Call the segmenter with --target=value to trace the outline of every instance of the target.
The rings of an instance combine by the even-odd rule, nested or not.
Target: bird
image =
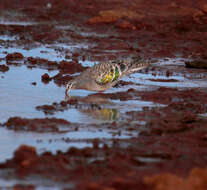
[[[70,90],[75,89],[83,89],[91,91],[95,91],[102,92],[116,85],[119,80],[123,77],[130,74],[138,71],[151,65],[151,63],[147,58],[146,60],[140,57],[141,56],[135,56],[137,57],[132,57],[125,59],[115,60],[111,60],[104,62],[100,62],[99,64],[95,64],[94,66],[87,69],[73,79],[67,82],[65,93],[67,97],[68,95]]]

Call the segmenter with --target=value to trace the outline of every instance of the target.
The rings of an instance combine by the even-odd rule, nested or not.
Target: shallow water
[[[207,87],[207,84],[205,79],[194,79],[194,80],[186,78],[187,77],[181,76],[173,76],[169,78],[170,77],[162,76],[154,76],[151,74],[133,73],[131,76],[127,81],[132,81],[132,82],[136,81],[137,84],[146,85],[144,86],[163,87],[180,88],[194,88],[203,87]],[[168,82],[163,82],[165,80],[169,80],[167,79],[173,79],[178,81]],[[151,81],[151,79],[162,79],[163,81],[161,82],[157,81]]]
[[[2,176],[0,171],[0,176],[1,176],[0,180],[1,188],[3,190],[14,189],[14,186],[18,184],[27,185],[34,185],[36,190],[59,190],[63,188],[70,188],[74,187],[74,184],[70,183],[64,184],[56,182],[52,182],[51,180],[39,178],[40,177],[33,177],[35,176],[25,179],[13,179],[15,178],[8,179],[8,177],[6,178],[4,178],[4,176],[6,172],[2,173]]]
[[[84,147],[90,147],[93,145],[90,143],[85,141],[88,140],[92,140],[97,138],[102,139],[111,139],[116,138],[125,139],[131,137],[125,134],[119,135],[115,135],[109,131],[100,131],[96,130],[90,131],[82,129],[83,130],[77,131],[68,132],[60,133],[56,134],[56,133],[47,133],[25,132],[17,132],[0,127],[0,132],[1,136],[0,141],[0,149],[1,153],[0,158],[0,162],[2,162],[13,157],[13,153],[20,145],[25,144],[37,147],[37,152],[40,154],[46,151],[50,151],[54,154],[59,150],[66,151],[71,147],[83,148]]]
[[[40,117],[44,117],[44,114],[35,110],[35,105],[39,103],[40,104],[50,104],[61,99],[64,99],[64,90],[55,85],[51,83],[46,85],[41,82],[41,77],[45,72],[45,70],[39,69],[28,69],[25,65],[20,67],[10,67],[10,69],[7,73],[3,74],[1,72],[0,77],[5,77],[0,79],[0,87],[1,91],[0,95],[1,103],[1,109],[5,111],[0,112],[0,122],[5,122],[9,117],[18,116],[30,118]],[[32,85],[31,82],[35,82],[38,84],[36,86]],[[54,74],[57,72],[51,72],[48,74]],[[51,95],[55,93],[55,96]]]
[[[34,22],[29,21],[27,22],[21,21],[17,22],[19,21],[14,21],[2,19],[0,20],[0,24],[7,25],[23,26],[39,25],[38,24],[40,23]]]
[[[129,111],[141,111],[146,107],[150,108],[155,107],[166,106],[160,104],[139,100],[129,100],[125,101],[113,100],[106,100],[109,102],[103,105],[101,109],[90,110],[88,109],[81,109],[73,107],[64,111],[55,112],[53,115],[46,115],[41,111],[36,110],[36,106],[58,102],[65,100],[64,87],[59,87],[52,81],[48,84],[41,83],[41,76],[45,73],[49,73],[50,77],[56,75],[59,71],[49,71],[42,68],[37,68],[30,69],[23,65],[18,67],[14,66],[9,66],[9,71],[5,73],[0,72],[0,110],[0,123],[4,123],[11,117],[17,116],[25,118],[38,118],[53,117],[65,119],[73,123],[86,124],[96,124],[116,122],[120,122],[125,121],[125,113]],[[132,137],[124,132],[118,135],[114,135],[114,132],[119,132],[119,129],[112,132],[103,128],[101,131],[88,128],[87,129],[81,128],[78,132],[51,133],[17,132],[0,127],[0,150],[1,154],[0,161],[1,162],[12,157],[13,151],[22,144],[28,144],[36,147],[38,152],[50,151],[54,153],[58,150],[66,151],[69,147],[74,146],[79,147],[91,146],[91,143],[87,143],[86,140],[98,138],[102,139],[127,138]],[[126,91],[131,88],[142,91],[144,90],[151,91],[160,87],[183,88],[188,88],[207,87],[206,79],[193,77],[188,77],[181,72],[173,73],[171,76],[167,77],[164,72],[157,71],[156,77],[152,72],[144,73],[135,73],[122,79],[125,81],[131,81],[135,85],[128,85],[121,87],[110,89],[103,93],[112,93]],[[20,52],[26,57],[32,56],[47,59],[51,61],[60,61],[64,60],[64,56],[58,48],[69,49],[72,53],[75,49],[88,48],[87,44],[61,44],[47,44],[34,48],[26,49],[17,46],[9,47],[0,46],[0,58],[5,58],[7,53]],[[184,67],[184,59],[177,59],[159,60],[153,65],[157,65],[164,69],[165,67],[174,66]],[[86,97],[94,92],[82,90],[72,90],[70,94],[72,96]],[[7,41],[15,41],[18,37],[2,35],[0,40]],[[79,62],[84,66],[92,66],[98,62],[91,61],[87,60]],[[152,79],[161,79],[163,80],[174,79],[175,82],[152,81]],[[72,141],[67,142],[62,139],[68,138]],[[28,23],[15,23],[18,25],[25,25]],[[1,64],[6,64],[5,60],[1,60]],[[5,24],[16,24],[7,21]],[[31,82],[36,82],[38,85],[32,85]],[[32,25],[37,23],[29,23]]]
[[[18,117],[35,118],[44,118],[45,114],[35,108],[37,105],[51,104],[54,102],[60,102],[65,100],[65,87],[59,87],[52,82],[45,84],[41,82],[41,77],[45,72],[45,70],[36,68],[34,69],[29,69],[25,66],[17,67],[11,66],[9,71],[6,73],[0,74],[0,82],[0,87],[2,90],[0,94],[1,104],[1,109],[5,111],[0,112],[0,122],[2,123],[7,121],[9,117],[20,116]],[[84,110],[82,111],[72,107],[72,108],[62,112],[58,112],[51,116],[48,115],[48,117],[55,117],[65,119],[71,122],[86,123],[95,123],[99,121],[89,115],[84,114]],[[140,109],[147,106],[152,107],[157,106],[153,102],[139,101],[133,101],[133,100],[121,102],[117,100],[113,100],[108,106],[108,110],[113,109],[124,112],[136,109]],[[72,97],[78,95],[84,97],[90,94],[93,94],[94,92],[83,90],[73,90],[70,94]],[[124,89],[119,88],[109,90],[109,92],[116,92]],[[55,71],[50,71],[48,75],[52,76],[58,73]],[[31,84],[32,82],[37,82],[36,86]]]
[[[42,112],[37,110],[35,107],[39,105],[50,104],[54,102],[58,102],[65,100],[64,87],[59,87],[52,82],[45,84],[41,82],[41,75],[45,73],[45,69],[29,69],[24,65],[19,67],[11,66],[9,71],[5,73],[0,73],[0,87],[1,91],[0,95],[1,105],[1,110],[5,110],[0,112],[0,123],[4,123],[11,117],[19,116],[25,118],[36,118],[55,117],[65,119],[71,122],[83,124],[112,122],[116,120],[121,120],[121,113],[132,110],[142,109],[142,107],[151,106],[155,106],[152,102],[136,101],[129,101],[123,102],[117,101],[113,101],[105,108],[101,110],[83,110],[72,108],[62,112],[57,112],[52,115],[46,115]],[[30,132],[17,132],[9,130],[5,128],[0,128],[0,153],[1,151],[0,162],[1,162],[12,157],[13,153],[21,144],[25,144],[35,146],[40,154],[45,151],[50,151],[54,153],[58,150],[66,151],[69,147],[73,146],[81,148],[87,146],[91,146],[91,143],[84,142],[84,140],[98,138],[102,139],[125,138],[129,138],[132,137],[123,133],[115,136],[110,131],[106,130],[99,131],[97,130],[82,129],[76,132],[68,132],[60,134],[44,133],[45,134]],[[80,90],[75,90],[71,92],[71,96],[79,94],[83,97],[93,93],[88,91]],[[62,138],[68,138],[71,140],[78,140],[78,142],[65,142]],[[54,76],[57,72],[52,70],[49,75]],[[30,83],[37,82],[35,86]],[[113,91],[118,91],[122,89],[116,89]],[[83,142],[79,142],[80,139]]]

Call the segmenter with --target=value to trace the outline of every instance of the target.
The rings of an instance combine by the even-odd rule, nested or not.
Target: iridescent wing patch
[[[97,76],[96,82],[101,85],[107,84],[111,82],[113,82],[119,78],[119,76],[120,76],[118,67],[111,67],[111,69],[109,71],[105,72],[101,75],[98,77]]]

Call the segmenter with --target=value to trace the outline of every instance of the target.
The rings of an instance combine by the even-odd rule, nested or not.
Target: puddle
[[[138,156],[140,157],[136,157],[137,160],[145,163],[158,163],[162,161],[164,160],[160,158],[155,158],[151,157],[153,158],[149,157],[144,157]]]
[[[121,102],[117,100],[113,100],[113,102],[118,104],[119,105],[121,106],[119,107],[124,109],[120,111],[122,111],[122,113],[124,113],[130,111],[136,110],[137,111],[141,111],[144,109],[142,108],[149,107],[151,108],[156,107],[162,107],[166,105],[161,104],[148,101],[136,100],[130,100],[122,102]]]
[[[70,50],[77,49],[87,49],[89,46],[86,44],[81,43],[77,44],[73,44],[69,45],[69,44],[58,43],[52,46],[57,47]]]
[[[152,64],[153,67],[158,66],[161,68],[157,71],[150,72],[146,74],[144,73],[134,73],[130,75],[131,76],[126,79],[126,81],[133,82],[137,83],[137,84],[146,86],[150,88],[159,87],[181,88],[197,88],[201,87],[205,88],[207,87],[206,78],[206,73],[200,73],[198,69],[197,72],[193,73],[189,73],[187,68],[185,68],[185,64],[183,63],[188,59],[184,59],[178,58],[172,59],[168,58],[166,61],[166,59],[162,59],[157,62]],[[166,72],[172,70],[174,71],[172,73],[170,76],[166,76]],[[174,69],[179,66],[175,72]]]
[[[40,104],[50,104],[54,102],[59,100],[64,99],[64,89],[57,86],[52,83],[46,85],[41,82],[41,76],[46,72],[42,69],[37,68],[33,69],[29,69],[25,66],[17,67],[13,67],[11,66],[9,71],[5,74],[0,73],[0,76],[4,76],[4,78],[0,78],[0,87],[1,91],[0,96],[1,101],[0,108],[5,111],[0,112],[0,122],[4,122],[10,117],[14,116],[18,116],[30,118],[40,117],[44,117],[44,114],[35,110],[35,105]],[[35,81],[38,84],[35,86],[30,84]],[[53,75],[58,72],[54,71],[48,74]],[[51,95],[55,93],[55,96]]]
[[[166,106],[162,104],[155,104],[154,102],[138,100],[131,100],[123,101],[106,99],[104,104],[96,103],[101,106],[100,109],[83,109],[75,106],[63,111],[58,111],[51,115],[47,115],[36,109],[36,106],[47,105],[51,105],[55,102],[60,102],[65,100],[65,87],[59,87],[51,81],[48,85],[41,83],[41,76],[47,72],[51,76],[57,75],[58,71],[49,71],[39,68],[28,69],[25,65],[19,67],[9,66],[9,71],[5,73],[0,73],[0,110],[0,123],[4,123],[11,117],[17,116],[25,118],[37,118],[54,117],[67,120],[71,122],[80,124],[87,125],[87,128],[82,127],[77,131],[68,131],[61,133],[47,133],[17,132],[4,128],[0,128],[0,163],[12,157],[13,153],[21,144],[25,144],[37,147],[38,154],[48,150],[54,153],[58,150],[66,151],[69,147],[74,146],[80,148],[93,145],[86,140],[96,138],[109,140],[115,138],[122,139],[131,138],[131,135],[126,133],[123,129],[116,128],[111,131],[104,128],[95,129],[91,126],[94,124],[100,124],[126,121],[126,112],[135,111],[142,111],[145,107],[150,108]],[[134,85],[126,85],[121,87],[108,89],[105,93],[113,93],[126,91],[131,88],[142,91],[145,90],[152,91],[160,87],[183,88],[188,88],[207,87],[206,79],[195,78],[198,75],[192,75],[188,78],[185,74],[179,71],[175,72],[169,77],[166,76],[166,70],[174,66],[178,66],[184,68],[184,59],[169,59],[164,61],[160,60],[154,64],[161,68],[161,71],[150,71],[147,73],[135,73],[127,77],[122,80],[135,83]],[[7,53],[20,52],[26,57],[37,57],[54,61],[61,61],[65,59],[65,54],[63,50],[68,50],[71,52],[77,49],[88,49],[90,45],[84,44],[66,44],[61,43],[57,44],[49,44],[30,49],[23,49],[23,47],[10,47],[6,48],[1,45],[0,58],[5,58]],[[73,96],[85,97],[96,92],[82,90],[72,90],[69,95]],[[98,62],[86,60],[87,61],[78,61],[84,66],[92,66]],[[145,158],[137,158],[141,161],[146,162],[159,162],[159,159]],[[11,41],[17,40],[15,37],[0,36],[0,40]],[[28,23],[14,23],[21,26]],[[12,24],[12,22],[6,22],[3,24]],[[33,81],[38,84],[32,86]],[[0,63],[5,64],[4,59]],[[70,142],[64,140],[69,138]],[[138,130],[135,135],[139,134]],[[122,131],[121,135],[118,131]],[[32,25],[36,23],[29,23]]]
[[[16,67],[11,66],[9,71],[5,74],[0,73],[0,87],[1,91],[0,95],[1,103],[0,107],[3,112],[0,112],[0,122],[2,123],[7,121],[9,117],[20,116],[18,117],[35,118],[44,118],[45,114],[40,111],[36,110],[36,106],[41,105],[47,104],[51,104],[55,102],[60,102],[65,100],[65,87],[59,87],[52,82],[46,85],[41,82],[41,77],[45,72],[45,70],[36,68],[34,69],[28,69],[26,66]],[[48,115],[48,117],[54,117],[65,119],[71,122],[80,123],[96,123],[98,120],[89,116],[80,110],[72,108],[68,110],[63,112],[58,112],[51,116]],[[81,94],[82,96],[86,96],[93,93],[88,91],[82,90],[75,91],[71,91],[71,95],[76,94]],[[57,72],[52,70],[49,75],[54,76]],[[30,83],[35,82],[38,84],[34,86]],[[2,75],[5,78],[1,78]]]
[[[18,21],[20,22],[16,21],[14,21],[0,20],[0,24],[3,25],[7,25],[22,26],[30,26],[40,24],[36,22],[30,22],[32,21],[28,22]]]
[[[65,151],[69,148],[73,146],[77,147],[82,148],[86,146],[91,146],[91,145],[85,142],[69,143],[65,142],[62,138],[69,138],[71,134],[55,134],[49,133],[45,134],[28,132],[16,132],[8,130],[4,128],[0,128],[0,132],[1,136],[0,141],[0,151],[1,153],[0,158],[0,162],[2,162],[8,159],[12,158],[14,152],[20,145],[25,144],[29,145],[34,146],[37,148],[37,153],[42,153],[46,151],[50,151],[55,154],[57,150],[60,150]]]
[[[46,85],[41,82],[41,76],[45,73],[45,69],[29,69],[24,65],[20,67],[10,66],[10,70],[6,73],[0,73],[0,90],[1,88],[0,98],[1,102],[0,107],[2,111],[0,113],[0,123],[7,122],[8,118],[16,116],[28,118],[46,118],[45,114],[35,108],[38,105],[50,104],[64,100],[64,93],[65,89],[63,87],[59,87],[52,82]],[[68,132],[60,134],[47,133],[17,132],[9,130],[5,128],[0,128],[0,152],[2,153],[0,157],[0,163],[12,157],[14,152],[21,144],[25,144],[37,147],[38,154],[46,151],[50,151],[54,153],[58,150],[66,151],[69,147],[73,146],[81,148],[87,146],[91,146],[91,144],[85,142],[89,139],[101,138],[99,139],[127,138],[132,137],[123,133],[119,135],[106,130],[99,131],[97,130],[87,130],[82,129],[76,132]],[[58,112],[51,116],[46,117],[54,117],[66,119],[71,122],[86,123],[102,123],[108,121],[113,121],[119,119],[119,110],[124,109],[124,105],[119,105],[119,101],[112,103],[116,104],[116,109],[112,108],[105,108],[101,110],[95,110],[91,112],[72,108],[63,112]],[[86,96],[94,92],[79,90],[79,92],[82,96]],[[58,72],[52,70],[49,74],[53,76]],[[72,142],[69,143],[63,140],[69,138]],[[135,103],[128,101],[125,106],[129,104],[133,105]],[[37,82],[36,86],[30,84],[33,82]],[[73,93],[77,93],[77,91],[73,91]]]
[[[205,79],[201,80],[203,79],[198,80],[200,79],[194,80],[188,79],[183,76],[174,76],[167,78],[169,77],[161,76],[154,76],[151,74],[149,74],[135,73],[131,75],[131,77],[126,81],[132,81],[132,82],[136,81],[137,84],[145,85],[149,87],[151,86],[163,87],[180,88],[194,88],[203,87],[207,87],[207,84]],[[178,81],[176,82],[167,82],[151,81],[151,79],[159,80],[158,79],[166,80],[173,79]]]
[[[55,102],[60,102],[65,100],[65,91],[64,87],[59,87],[52,82],[46,85],[41,82],[41,77],[45,72],[45,70],[37,68],[33,69],[29,69],[25,66],[18,67],[10,66],[10,70],[6,73],[0,73],[0,77],[2,76],[5,78],[0,78],[0,89],[2,89],[0,94],[1,104],[1,109],[5,111],[0,113],[0,122],[5,122],[9,119],[7,118],[16,116],[30,118],[44,118],[45,114],[40,111],[36,110],[36,106],[40,105],[51,104]],[[88,110],[82,110],[75,108],[71,108],[63,112],[57,112],[53,115],[47,117],[55,117],[65,119],[71,122],[80,123],[93,123],[113,120],[114,116],[118,118],[119,109],[123,112],[136,109],[140,109],[147,106],[151,107],[154,106],[159,106],[152,103],[153,102],[135,101],[125,101],[124,103],[119,101],[110,101],[115,105],[111,106],[104,106],[104,110],[96,110],[92,111]],[[71,96],[75,95],[79,95],[84,97],[94,93],[89,91],[83,90],[71,90]],[[111,89],[104,93],[110,92],[114,92],[124,90],[121,88],[117,89]],[[57,71],[53,71],[49,72],[50,77],[58,73]],[[30,83],[35,82],[38,84],[34,86]]]
[[[63,57],[62,57],[54,50],[48,47],[42,47],[34,48],[30,50],[21,49],[20,47],[8,47],[10,48],[6,48],[5,47],[4,52],[0,51],[0,58],[5,58],[7,54],[16,52],[20,52],[22,53],[24,57],[37,57],[45,59],[49,59],[51,61],[62,61],[63,59]],[[45,53],[42,53],[43,52]]]
[[[16,40],[16,37],[12,36],[2,35],[0,35],[0,40],[7,41],[7,40],[12,41]]]
[[[27,177],[27,179],[8,179],[8,177],[5,178],[4,175],[8,172],[3,171],[2,174],[0,173],[1,178],[0,179],[1,188],[2,190],[15,189],[14,186],[17,185],[21,184],[22,185],[29,186],[33,185],[35,188],[35,190],[59,190],[65,188],[70,188],[74,187],[74,184],[70,183],[64,184],[61,183],[56,181],[57,182],[52,182],[52,181],[48,179],[44,179],[34,176],[31,178],[32,177]],[[28,187],[28,189],[33,189],[29,187]]]
[[[49,60],[50,61],[57,61],[59,62],[65,60],[65,52],[63,51],[68,51],[73,52],[77,49],[86,49],[89,47],[88,45],[83,43],[81,44],[65,44],[61,43],[51,44],[47,44],[43,46],[39,43],[36,43],[32,45],[36,46],[28,49],[25,49],[25,47],[18,46],[17,48],[15,44],[12,44],[12,47],[5,47],[1,45],[0,46],[1,50],[0,51],[0,58],[5,58],[7,54],[18,52],[22,54],[23,54],[24,57],[36,57]],[[0,35],[0,40],[5,41],[11,41],[11,42],[16,40],[19,38],[16,36],[14,36]],[[94,62],[86,61],[85,61],[83,65],[86,66],[90,66],[94,65]],[[68,59],[68,61],[71,61],[71,59]]]
[[[54,102],[61,102],[65,97],[64,91],[65,91],[64,87],[59,87],[52,82],[46,85],[41,82],[41,77],[46,71],[38,68],[30,69],[23,65],[20,67],[10,66],[10,70],[6,73],[0,73],[0,90],[1,88],[0,98],[1,102],[0,107],[2,111],[0,113],[0,123],[7,122],[8,118],[16,116],[28,118],[45,118],[46,116],[43,112],[36,110],[37,105],[51,104]],[[131,138],[130,134],[122,133],[118,133],[119,129],[111,131],[104,129],[100,131],[98,129],[90,130],[90,128],[85,129],[81,128],[79,131],[71,132],[66,132],[59,134],[51,133],[16,132],[5,128],[0,128],[0,150],[1,154],[0,159],[0,163],[12,157],[14,152],[21,144],[25,144],[37,147],[37,152],[40,153],[47,151],[54,153],[58,150],[66,151],[70,147],[74,146],[80,148],[92,145],[85,141],[97,138],[102,139],[109,139],[118,138],[120,139]],[[63,112],[58,112],[53,115],[46,117],[55,117],[65,119],[71,122],[83,124],[97,124],[116,121],[121,119],[121,114],[133,109],[140,110],[146,106],[157,106],[151,102],[137,101],[130,100],[124,102],[116,101],[112,101],[105,105],[103,109],[88,110],[73,108],[67,110]],[[92,92],[81,90],[73,90],[70,95],[87,96],[95,92]],[[57,74],[57,71],[48,72],[50,76]],[[114,92],[118,89],[111,89],[110,91]],[[94,64],[91,62],[86,62],[86,64]],[[35,86],[30,83],[37,82]],[[65,141],[65,139],[70,139],[70,142]]]
[[[177,57],[179,58],[167,58],[158,60],[158,62],[153,65],[164,65],[162,66],[166,65],[164,66],[169,65],[184,65],[184,61],[187,61],[188,59],[181,58]]]
[[[203,113],[205,114],[199,114],[199,116],[207,118],[207,113]]]
[[[52,46],[47,46],[45,47],[41,46],[43,47],[39,47],[27,50],[26,49],[22,49],[19,47],[9,47],[4,49],[5,52],[1,52],[0,50],[0,58],[5,58],[7,54],[16,52],[20,52],[25,57],[36,57],[50,60],[51,61],[60,61],[64,60],[64,58],[61,54],[60,52],[54,50]],[[67,47],[70,48],[70,46]],[[9,38],[8,39],[9,41]]]
[[[87,143],[87,140],[92,140],[97,138],[102,139],[111,139],[115,138],[124,139],[131,137],[125,134],[119,135],[117,133],[117,135],[109,131],[88,130],[86,129],[84,130],[60,133],[56,134],[57,133],[46,133],[24,132],[17,132],[0,127],[0,151],[1,153],[0,158],[0,162],[2,162],[13,157],[13,153],[20,145],[25,144],[36,147],[38,153],[42,153],[46,151],[51,151],[54,155],[58,149],[64,152],[68,150],[71,147],[75,147],[82,148],[87,146],[88,147],[92,147],[92,143]]]
[[[2,89],[0,94],[1,104],[1,109],[5,111],[0,113],[0,122],[5,122],[9,117],[16,116],[31,118],[41,118],[45,117],[45,114],[35,109],[37,105],[51,104],[55,102],[60,102],[65,99],[64,95],[65,87],[59,87],[52,82],[46,85],[41,82],[41,77],[45,72],[45,70],[37,68],[33,69],[29,69],[25,66],[18,67],[10,66],[10,70],[6,73],[0,73],[0,89]],[[152,102],[130,100],[128,101],[111,101],[112,105],[104,106],[105,109],[92,111],[88,110],[80,110],[76,108],[72,108],[62,112],[58,112],[51,116],[68,120],[77,123],[93,123],[113,120],[115,117],[119,118],[121,113],[125,113],[126,111],[137,110],[142,110],[143,107],[157,107],[163,105],[155,104]],[[143,90],[152,90],[159,86],[172,87],[207,87],[206,81],[202,80],[193,80],[187,79],[183,76],[172,76],[169,78],[165,76],[154,76],[151,74],[135,73],[128,77],[124,77],[122,80],[134,82],[141,85],[130,85],[118,88],[112,88],[103,93],[111,93],[128,90],[129,88],[133,88]],[[36,48],[29,51],[24,49],[22,53],[27,53],[27,56],[34,55],[43,55],[48,58],[51,49],[53,54],[56,52],[48,47],[48,51],[41,52],[44,48]],[[86,90],[71,90],[71,96],[82,96],[84,97],[94,93]],[[151,81],[148,79],[174,79],[179,82],[159,82]],[[96,64],[91,61],[86,61],[82,64],[89,66]],[[58,72],[56,71],[51,71],[48,75],[53,76]],[[30,84],[33,82],[37,82],[36,86]]]

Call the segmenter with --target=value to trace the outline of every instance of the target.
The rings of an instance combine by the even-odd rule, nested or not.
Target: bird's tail
[[[144,59],[140,57],[135,57],[128,59],[122,63],[126,66],[125,67],[122,71],[123,76],[124,75],[128,75],[130,74],[138,71],[148,67],[151,65],[151,61],[147,59]]]

